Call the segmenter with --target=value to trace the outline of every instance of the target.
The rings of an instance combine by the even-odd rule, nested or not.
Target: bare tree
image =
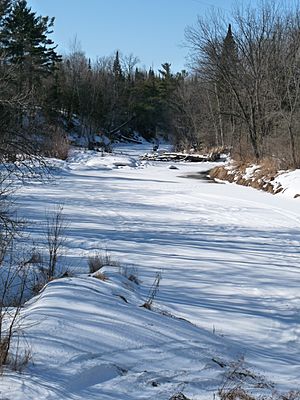
[[[299,11],[294,14],[287,16],[286,20],[282,23],[281,30],[282,34],[273,53],[273,83],[272,88],[276,107],[273,114],[273,117],[282,132],[287,132],[286,136],[289,140],[289,145],[284,144],[285,148],[290,148],[289,153],[294,167],[299,166],[300,159],[300,155],[297,151],[300,137],[297,133],[299,129],[300,103],[300,60],[299,56],[300,46],[300,28]]]
[[[282,9],[277,1],[267,1],[260,4],[258,8],[238,6],[231,15],[232,24],[226,26],[223,16],[214,13],[208,20],[199,17],[196,26],[187,28],[186,38],[192,52],[192,64],[195,71],[205,80],[210,88],[208,95],[211,114],[218,117],[214,125],[218,130],[218,136],[228,144],[232,141],[235,148],[243,142],[244,148],[244,157],[249,151],[247,143],[251,146],[253,156],[257,159],[267,156],[273,156],[280,144],[287,130],[290,142],[290,153],[293,165],[297,165],[296,123],[299,107],[299,68],[298,64],[299,44],[299,27],[297,27],[297,10]],[[236,136],[240,140],[233,140]]]
[[[190,77],[186,74],[180,76],[179,83],[170,101],[172,112],[172,123],[175,134],[174,141],[175,147],[180,150],[189,150],[192,148],[195,150],[199,150],[204,142],[204,136],[206,136],[206,122],[209,120],[208,109],[205,96],[204,83],[201,79],[194,76]]]
[[[133,53],[128,54],[130,55],[126,55],[122,57],[121,58],[121,62],[122,68],[124,72],[127,79],[133,79],[135,71],[136,66],[138,65],[140,61],[138,57],[133,55]]]

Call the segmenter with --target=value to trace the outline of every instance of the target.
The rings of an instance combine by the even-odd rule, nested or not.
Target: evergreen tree
[[[135,85],[133,91],[132,112],[136,115],[135,124],[135,129],[147,138],[151,138],[155,136],[155,133],[162,115],[161,110],[161,105],[158,84],[158,79],[155,75],[153,70],[150,69],[149,73],[139,71],[136,75]]]
[[[171,73],[171,63],[164,63],[159,71],[161,78],[158,83],[160,103],[161,112],[161,116],[160,127],[163,131],[167,131],[170,129],[172,117],[172,106],[173,98],[175,91],[178,86],[178,77]]]
[[[235,40],[233,35],[232,30],[231,24],[228,24],[228,30],[226,36],[223,41],[221,53],[220,58],[220,64],[219,69],[223,78],[225,77],[227,80],[235,74],[238,60],[237,48]]]
[[[1,45],[3,33],[3,28],[5,21],[5,20],[9,13],[11,9],[11,0],[0,0],[0,57],[4,58],[4,53],[2,49],[2,45]]]
[[[234,116],[235,103],[234,98],[232,95],[232,85],[238,78],[237,67],[238,69],[238,53],[236,43],[232,31],[231,23],[229,24],[226,36],[221,44],[221,48],[217,65],[214,88],[218,113],[218,129],[219,133],[217,138],[217,143],[224,146],[226,139],[229,143],[229,138],[225,138],[225,132],[230,133],[231,138],[230,141],[235,140],[234,136],[235,132],[235,120]]]
[[[0,27],[1,27],[4,21],[4,19],[10,11],[11,7],[11,0],[0,0]]]
[[[160,87],[160,93],[162,101],[164,101],[168,102],[177,85],[177,81],[176,76],[174,76],[171,72],[171,64],[169,63],[165,63],[163,64],[162,65],[162,69],[159,70],[159,72],[162,77],[159,87]]]
[[[117,81],[119,81],[123,79],[123,74],[120,62],[119,55],[119,51],[116,51],[116,55],[113,64],[113,70],[114,76]]]
[[[126,93],[125,81],[120,61],[119,52],[120,51],[116,51],[115,58],[113,62],[113,87],[111,107],[110,117],[110,126],[109,130],[113,130],[123,123],[127,117],[126,115],[126,111],[128,103],[128,99]]]
[[[6,57],[7,62],[18,66],[20,73],[20,81],[27,82],[30,89],[33,87],[34,80],[38,80],[42,77],[46,76],[53,71],[56,62],[60,61],[60,56],[56,54],[54,43],[48,36],[52,31],[54,18],[38,16],[27,6],[26,0],[18,0],[14,5],[11,12],[4,18],[1,40],[1,48]]]

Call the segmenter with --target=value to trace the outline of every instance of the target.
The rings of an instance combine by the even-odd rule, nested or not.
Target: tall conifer
[[[60,60],[60,56],[56,53],[54,43],[48,36],[52,33],[54,18],[38,16],[27,6],[26,0],[18,0],[14,5],[11,12],[4,18],[3,25],[2,34],[0,38],[2,51],[5,55],[7,62],[18,66],[20,73],[20,79],[27,82],[30,89],[33,85],[35,80],[37,80],[53,71],[55,63]]]

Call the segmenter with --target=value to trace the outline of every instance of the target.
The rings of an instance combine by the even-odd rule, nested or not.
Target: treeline
[[[147,71],[137,67],[139,60],[134,55],[123,56],[117,51],[111,56],[98,58],[92,61],[86,57],[76,42],[68,55],[60,56],[56,50],[56,46],[50,38],[54,22],[53,18],[37,16],[30,8],[25,0],[0,0],[0,128],[1,132],[0,153],[3,157],[12,159],[21,153],[51,155],[63,157],[67,154],[67,133],[74,131],[85,138],[85,142],[92,146],[95,134],[102,132],[113,139],[119,132],[129,134],[136,132],[148,138],[153,138],[158,135],[169,133],[171,117],[169,100],[182,74],[172,74],[169,63],[162,64],[161,68],[156,74],[151,68]]]
[[[215,136],[215,143],[232,147],[234,156],[243,160],[269,158],[279,161],[282,167],[300,167],[300,10],[293,5],[289,9],[274,1],[262,1],[258,7],[238,7],[229,17],[231,24],[219,14],[214,14],[209,18],[199,18],[196,25],[186,29],[186,38],[191,50],[191,63],[194,71],[202,117],[198,121],[198,132],[205,132],[211,137]]]
[[[92,146],[95,134],[102,132],[113,139],[120,133],[130,136],[134,131],[150,139],[163,134],[172,140],[177,149],[200,149],[204,147],[217,146],[230,149],[234,156],[244,160],[269,158],[279,161],[281,167],[300,166],[300,135],[299,131],[300,107],[300,10],[280,7],[276,2],[262,2],[258,8],[240,7],[225,18],[216,12],[208,18],[198,18],[196,25],[186,29],[186,41],[190,49],[190,72],[172,72],[170,63],[163,63],[159,71],[145,70],[138,67],[139,61],[134,55],[124,56],[117,51],[111,56],[89,60],[76,43],[69,54],[62,57],[57,54],[56,47],[50,37],[55,19],[38,16],[28,6],[25,0],[0,0],[0,124],[1,134],[0,153],[7,155],[24,151],[63,156],[67,153],[67,133],[75,129]],[[75,128],[74,121],[79,122]]]
[[[100,131],[113,138],[120,131],[129,134],[136,132],[149,139],[169,132],[170,120],[170,111],[169,100],[177,85],[178,80],[181,79],[181,74],[172,75],[169,63],[163,63],[157,75],[151,68],[147,71],[137,68],[138,59],[132,55],[122,57],[118,51],[112,56],[99,58],[93,62],[86,57],[84,53],[75,46],[74,50],[61,62],[56,73],[57,81],[57,101],[56,106],[66,117],[70,124],[72,124],[72,116],[77,115],[80,121],[82,134],[92,141],[94,134]]]

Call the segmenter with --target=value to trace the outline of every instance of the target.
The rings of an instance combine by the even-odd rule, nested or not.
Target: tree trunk
[[[220,132],[221,146],[224,146],[224,135],[223,124],[221,112],[221,108],[220,99],[217,87],[217,86],[216,82],[214,85],[216,98],[217,102],[218,114],[219,130]]]
[[[288,127],[289,134],[290,140],[291,155],[292,157],[293,166],[296,167],[297,161],[296,162],[295,140],[294,133],[292,129],[291,122]]]

